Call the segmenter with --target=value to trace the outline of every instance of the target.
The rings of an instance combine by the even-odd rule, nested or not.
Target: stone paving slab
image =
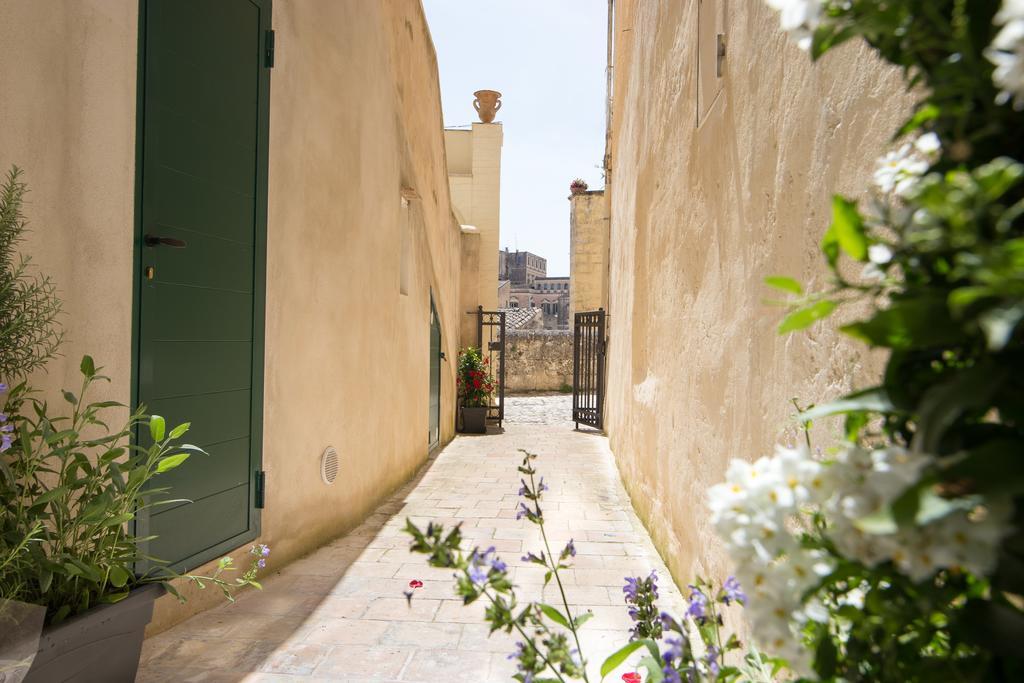
[[[500,633],[488,636],[481,603],[464,607],[453,595],[450,571],[429,568],[422,556],[408,553],[408,536],[400,532],[408,516],[418,523],[464,521],[464,534],[473,544],[494,545],[510,567],[521,599],[541,598],[558,605],[557,586],[543,586],[543,571],[520,560],[526,550],[540,551],[541,541],[536,526],[514,518],[518,502],[520,447],[540,455],[535,464],[551,489],[545,494],[546,527],[553,548],[560,548],[572,537],[579,551],[573,568],[562,576],[569,601],[578,610],[591,609],[595,615],[582,629],[581,639],[593,682],[603,657],[627,641],[630,623],[623,604],[622,577],[659,571],[663,607],[679,613],[684,602],[633,510],[619,480],[606,438],[593,432],[575,432],[568,418],[571,396],[510,397],[504,434],[458,437],[431,460],[415,480],[395,494],[358,528],[264,580],[264,591],[245,591],[235,603],[214,608],[146,641],[137,682],[385,681],[395,683],[485,683],[511,680],[515,664],[507,659],[517,638]],[[424,581],[410,607],[402,595],[412,578]]]

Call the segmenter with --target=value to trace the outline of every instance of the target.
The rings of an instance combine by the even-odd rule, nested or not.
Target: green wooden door
[[[163,508],[140,523],[139,532],[158,535],[147,550],[178,568],[192,568],[258,535],[257,489],[261,459],[262,382],[268,125],[270,0],[144,0],[141,17],[139,211],[136,388],[138,400],[172,425],[189,420],[193,426],[185,440],[207,449],[209,456],[194,455],[181,467],[159,478],[155,485],[172,487],[171,496],[193,501]]]
[[[429,404],[429,435],[428,442],[431,447],[439,443],[440,405],[440,392],[441,330],[439,320],[432,300],[431,303],[430,323]]]

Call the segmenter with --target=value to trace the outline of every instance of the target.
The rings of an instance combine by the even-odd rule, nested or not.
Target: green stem
[[[537,490],[532,467],[530,469],[531,488],[536,496],[534,503],[540,530],[550,566],[560,593],[568,622],[576,644],[582,664],[583,676],[584,681],[589,683],[585,663],[586,663],[573,616],[560,577],[558,567],[560,562],[556,561],[549,544],[539,503],[541,492]]]
[[[563,683],[565,683],[565,679],[562,676],[539,649],[533,644],[533,640],[522,628],[517,622],[513,621],[513,625],[524,639],[525,643],[532,647],[544,663],[547,668]],[[497,607],[497,600],[484,588],[481,592],[491,601],[493,605]],[[463,570],[467,577],[468,579],[468,570]]]

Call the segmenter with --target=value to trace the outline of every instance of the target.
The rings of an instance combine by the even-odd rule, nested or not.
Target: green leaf
[[[576,617],[575,622],[575,627],[578,629],[593,617],[595,613],[588,611]]]
[[[837,234],[834,225],[831,225],[823,236],[820,246],[823,253],[825,255],[830,266],[834,268],[838,260],[839,252],[839,244]]]
[[[897,411],[884,388],[879,387],[850,394],[839,400],[816,406],[800,413],[798,417],[801,422],[809,422],[827,416],[863,411],[881,413],[891,413]]]
[[[94,377],[96,373],[95,365],[92,357],[88,355],[84,355],[80,365],[80,369],[83,375],[88,378]]]
[[[798,295],[803,295],[803,288],[795,279],[781,276],[770,276],[765,278],[765,283],[772,287]]]
[[[936,119],[941,113],[939,107],[932,103],[928,103],[918,109],[912,117],[903,124],[894,137],[894,140],[904,136],[918,129],[926,122]]]
[[[1006,373],[991,363],[982,363],[970,369],[961,371],[949,379],[930,387],[921,399],[916,431],[911,446],[919,452],[937,453],[944,434],[966,411],[985,408],[1007,379]]]
[[[177,439],[184,435],[190,428],[190,423],[186,422],[179,425],[172,429],[170,433],[169,438],[173,439]]]
[[[963,340],[963,331],[951,320],[947,305],[942,299],[929,297],[894,299],[888,309],[877,311],[871,319],[840,327],[843,332],[872,346],[906,350],[949,346]]]
[[[72,405],[77,405],[78,400],[74,393],[63,389],[62,393],[65,400]]]
[[[833,220],[832,227],[839,245],[850,257],[862,262],[867,260],[868,248],[868,241],[864,229],[863,222],[855,203],[850,201],[839,195],[834,195],[833,200]]]
[[[1024,468],[1019,467],[1021,453],[1024,453],[1024,441],[1009,439],[995,439],[968,451],[964,458],[943,472],[942,479],[949,482],[966,481],[970,483],[971,490],[986,495],[998,495],[1002,494],[1019,495],[1024,494]]]
[[[826,631],[821,637],[816,649],[814,667],[817,674],[824,680],[829,680],[835,675],[837,662],[838,651],[829,633]]]
[[[569,621],[559,610],[550,605],[542,603],[538,603],[538,606],[544,614],[546,616],[557,624],[566,628],[571,628]]]
[[[166,426],[164,418],[158,415],[152,415],[149,420],[150,433],[153,441],[158,442],[163,440],[165,435]]]
[[[793,331],[797,331],[808,327],[817,321],[829,316],[836,309],[836,304],[830,300],[823,300],[809,306],[793,311],[784,318],[778,329],[778,334],[785,334]]]
[[[112,593],[108,593],[102,596],[100,600],[101,602],[111,604],[119,602],[126,598],[130,595],[130,591],[124,591],[122,592]]]
[[[109,578],[110,576],[110,583],[114,586],[118,588],[124,587],[131,576],[124,568],[118,565],[110,566]]]
[[[644,646],[644,642],[640,640],[629,642],[618,650],[607,657],[601,666],[600,672],[603,679],[623,663],[633,653]]]
[[[179,466],[183,463],[190,457],[190,453],[179,453],[161,459],[157,465],[157,472],[158,474],[166,472]]]

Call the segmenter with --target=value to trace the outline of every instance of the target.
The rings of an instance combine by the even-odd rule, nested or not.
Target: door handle
[[[176,248],[184,248],[187,246],[187,242],[183,240],[173,238],[156,236],[157,235],[147,234],[144,238],[145,246],[154,247],[161,245]]]

